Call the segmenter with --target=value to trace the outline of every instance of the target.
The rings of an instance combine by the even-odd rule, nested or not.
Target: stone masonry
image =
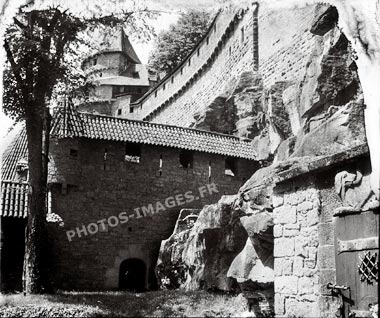
[[[146,280],[146,288],[154,288],[155,284],[154,270],[161,240],[166,239],[173,229],[179,212],[182,208],[198,208],[218,200],[221,195],[235,193],[239,187],[256,169],[255,162],[236,158],[237,173],[235,177],[225,174],[224,156],[198,152],[194,153],[192,168],[184,168],[180,165],[179,158],[180,149],[145,145],[141,145],[141,154],[140,163],[128,162],[124,160],[126,143],[75,138],[57,139],[51,141],[51,159],[50,179],[52,198],[52,211],[63,219],[64,226],[51,225],[50,230],[54,264],[52,265],[54,286],[58,288],[97,290],[118,288],[120,263],[125,259],[134,258],[142,259],[147,267]],[[184,194],[190,190],[198,199],[189,202],[182,197],[176,204],[171,201],[171,207],[158,213],[150,213],[145,217],[136,218],[116,227],[109,226],[92,235],[85,235],[83,228],[89,224],[117,215],[124,211],[130,215],[137,208],[158,202],[165,202],[166,198]],[[213,182],[219,192],[201,196],[198,190],[201,186],[206,186]],[[77,227],[83,231],[69,242],[66,231],[72,230],[76,231]],[[107,152],[107,161],[104,160],[105,148]],[[209,176],[211,163],[211,179]],[[160,158],[162,165],[160,173]]]

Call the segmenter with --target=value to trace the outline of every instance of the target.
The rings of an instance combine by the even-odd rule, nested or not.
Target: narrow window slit
[[[162,169],[163,163],[162,154],[160,155],[159,170],[159,175],[162,176]]]
[[[140,163],[141,155],[141,148],[140,144],[128,142],[129,143],[126,143],[125,153],[125,157],[124,158],[125,162]]]

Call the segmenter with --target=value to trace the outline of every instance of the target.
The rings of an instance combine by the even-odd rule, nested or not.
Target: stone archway
[[[146,271],[146,267],[145,263],[141,259],[135,258],[125,259],[120,265],[119,274],[119,290],[128,290],[136,292],[141,292],[145,290]]]

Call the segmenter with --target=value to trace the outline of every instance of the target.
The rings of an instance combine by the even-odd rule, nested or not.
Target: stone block
[[[307,244],[307,238],[302,236],[299,236],[295,238],[295,243],[294,248],[295,246],[295,250],[294,254],[297,256],[302,256],[306,258],[308,256],[308,252],[306,248]]]
[[[283,205],[284,201],[284,199],[282,195],[273,195],[273,207],[276,208]]]
[[[298,257],[298,256],[294,258],[293,267],[293,274],[296,276],[301,276],[303,275],[304,259],[302,257]]]
[[[335,250],[333,245],[324,245],[326,246],[322,246],[318,247],[318,265],[319,269],[331,269],[335,268]]]
[[[309,260],[316,261],[317,257],[317,248],[315,247],[307,247],[308,251],[308,258]]]
[[[318,224],[319,220],[319,212],[316,208],[312,208],[314,209],[309,210],[307,214],[307,224],[308,226],[312,226]]]
[[[281,237],[283,234],[283,227],[281,225],[277,224],[276,224],[273,229],[273,236],[276,237]]]
[[[309,201],[305,201],[303,202],[297,206],[297,212],[309,211],[309,210],[313,209],[313,206],[311,202]]]
[[[301,295],[308,294],[312,294],[314,290],[313,287],[314,283],[312,278],[310,277],[300,277],[298,281],[298,293]]]
[[[275,277],[274,285],[275,287],[275,293],[287,294],[291,294],[296,295],[298,290],[298,277],[294,276],[281,276],[279,277]]]
[[[285,316],[288,317],[301,317],[306,318],[310,317],[314,317],[312,318],[319,317],[318,301],[312,302],[302,299],[288,298],[285,302]]]
[[[327,289],[327,284],[330,283],[335,284],[336,282],[336,270],[334,269],[320,269],[318,272],[318,284],[320,287],[320,294],[325,295],[331,295],[331,289]]]
[[[278,293],[276,293],[275,296],[274,306],[275,308],[275,315],[278,316],[283,316],[285,312],[285,297],[282,295]]]
[[[277,224],[288,224],[295,223],[297,219],[296,212],[296,208],[288,205],[287,205],[276,208],[274,211],[274,223]]]
[[[295,247],[295,242],[294,238],[275,238],[274,241],[274,251],[273,253],[274,257],[293,256]]]
[[[299,235],[299,230],[293,229],[284,229],[283,234],[286,237],[293,237]]]
[[[338,297],[326,296],[320,296],[318,300],[319,313],[319,317],[322,318],[329,318],[333,316],[335,316],[335,314],[338,310],[339,306],[339,299]]]
[[[292,273],[293,264],[293,260],[289,258],[286,258],[283,257],[279,258],[275,258],[274,261],[274,271],[276,276],[287,275],[291,275]]]
[[[330,223],[322,223],[318,224],[319,243],[321,246],[326,245],[334,245],[334,226],[332,222],[328,222]]]

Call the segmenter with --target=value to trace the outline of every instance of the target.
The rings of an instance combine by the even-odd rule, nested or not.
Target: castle
[[[350,43],[337,25],[338,15],[335,8],[322,5],[275,11],[254,4],[244,8],[223,10],[218,13],[204,37],[182,63],[158,83],[140,62],[126,36],[121,31],[111,48],[84,61],[83,67],[96,83],[93,102],[75,107],[68,102],[55,116],[51,134],[49,178],[49,213],[60,216],[58,222],[49,224],[52,259],[52,282],[57,288],[82,289],[154,288],[169,275],[172,286],[193,289],[201,288],[231,290],[238,286],[252,302],[258,316],[268,309],[277,316],[330,317],[331,313],[367,315],[370,304],[377,303],[378,220],[379,202],[369,185],[371,166],[365,132],[363,95]],[[1,208],[2,229],[2,277],[2,288],[20,285],[26,206],[27,173],[25,133],[21,132],[4,155]],[[145,209],[144,215],[117,226],[105,221],[124,212],[129,217],[136,208],[146,207],[187,192],[198,193],[204,185],[218,189],[189,202],[183,198],[157,214],[155,208]],[[124,279],[127,272],[132,272],[135,278]]]

